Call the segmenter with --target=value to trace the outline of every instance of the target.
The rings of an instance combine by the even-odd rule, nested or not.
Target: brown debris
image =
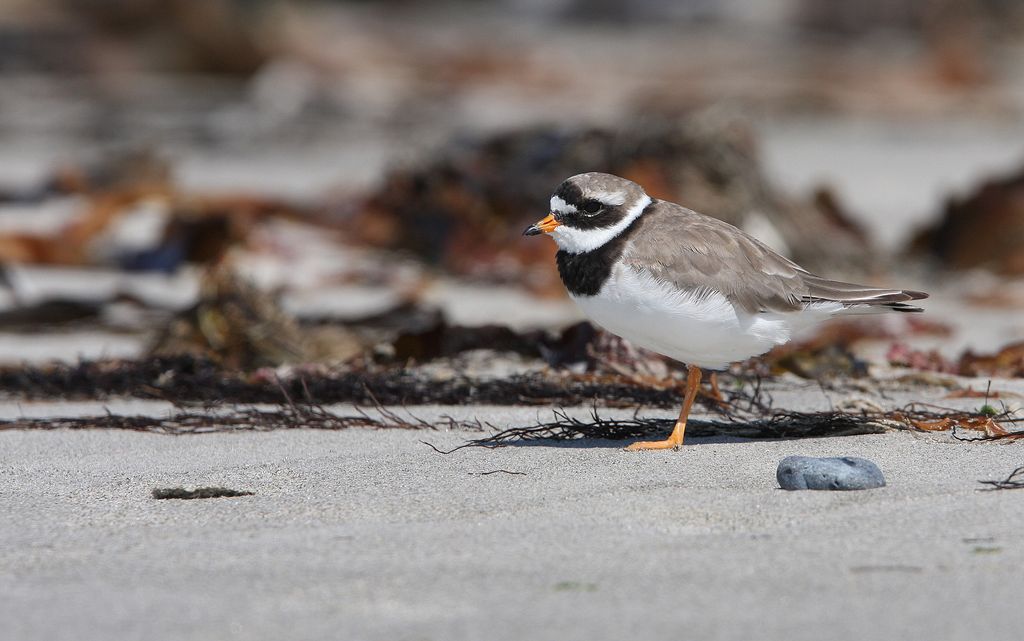
[[[988,437],[1005,437],[1011,434],[990,416],[950,416],[937,419],[928,420],[918,419],[905,419],[916,429],[922,431],[950,431],[960,429],[983,432]]]
[[[864,229],[856,223],[854,215],[845,208],[834,189],[828,185],[820,185],[813,192],[811,201],[813,205],[827,223],[845,231],[862,240],[866,238]]]
[[[989,399],[1000,399],[1000,392],[989,389],[983,390],[975,390],[973,387],[969,386],[967,388],[955,390],[946,395],[946,399],[976,398]]]
[[[917,253],[928,253],[944,267],[957,270],[984,268],[1000,274],[1015,275],[1024,274],[1024,167],[1013,175],[985,182],[970,195],[962,199],[950,199],[941,220],[934,226],[920,233],[912,242],[910,250]]]
[[[316,222],[316,217],[303,208],[276,199],[240,194],[210,195],[183,193],[174,184],[171,167],[164,158],[149,150],[130,150],[105,156],[92,163],[66,166],[57,170],[44,191],[48,194],[77,194],[87,199],[85,209],[56,234],[45,236],[17,233],[0,234],[0,261],[68,265],[89,265],[115,260],[121,267],[132,270],[155,270],[172,272],[183,262],[207,265],[220,260],[232,246],[244,243],[255,223],[275,217]],[[137,251],[117,253],[113,256],[96,255],[96,244],[115,223],[142,203],[154,203],[167,210],[167,220],[162,237],[156,246]]]
[[[679,373],[684,369],[681,364],[669,358],[648,350],[634,346],[628,341],[614,334],[597,329],[594,338],[586,347],[588,370],[621,375],[657,387],[678,387],[678,383],[674,383],[672,372]]]
[[[5,311],[0,311],[0,327],[7,331],[36,332],[42,327],[75,323],[86,321],[96,321],[102,312],[103,303],[65,299],[52,299],[29,305],[21,305]]]
[[[949,325],[912,317],[903,319],[905,330],[894,330],[885,324],[866,319],[852,320],[838,320],[822,325],[814,336],[808,339],[780,346],[762,357],[753,360],[747,368],[759,366],[767,368],[776,373],[787,371],[802,377],[817,380],[834,376],[859,377],[867,375],[867,364],[854,355],[850,348],[857,342],[863,340],[876,340],[908,335],[948,336],[952,331]],[[899,354],[894,354],[892,358],[898,358]]]
[[[423,363],[437,359],[454,357],[464,352],[483,349],[499,353],[513,353],[542,360],[554,368],[581,366],[585,372],[601,375],[618,375],[643,379],[659,379],[663,382],[671,380],[672,371],[682,371],[682,366],[668,358],[632,345],[620,337],[595,327],[586,320],[569,326],[558,332],[539,330],[519,332],[504,326],[492,325],[469,327],[448,324],[443,315],[436,313],[429,324],[410,331],[402,332],[392,344],[393,360],[399,362],[409,361]]]
[[[543,340],[547,339],[547,334],[542,331],[519,333],[505,326],[487,325],[474,327],[454,326],[449,324],[441,314],[437,313],[429,326],[401,333],[392,344],[395,360],[400,361],[428,362],[440,358],[451,357],[470,350],[487,349],[499,352],[510,352],[537,357]]]
[[[890,347],[887,353],[886,358],[890,365],[918,370],[955,374],[959,372],[957,364],[950,361],[934,349],[926,351],[911,348],[904,343],[894,342]]]
[[[250,74],[260,68],[272,54],[271,44],[281,37],[283,24],[276,10],[280,4],[272,0],[211,0],[199,2],[188,0],[143,0],[88,2],[59,0],[47,3],[52,12],[74,27],[82,41],[74,51],[74,59],[67,62],[94,72],[148,69],[211,74]]]
[[[678,406],[680,395],[675,389],[650,388],[631,377],[616,375],[575,374],[562,370],[513,375],[501,378],[476,379],[454,372],[438,374],[424,368],[389,367],[355,364],[334,369],[303,366],[278,374],[260,370],[250,373],[227,370],[211,359],[185,354],[173,357],[156,357],[133,361],[114,360],[51,365],[43,367],[0,367],[0,388],[8,398],[98,399],[122,396],[159,399],[174,402],[215,402],[227,399],[240,403],[278,403],[284,390],[294,398],[314,398],[323,403],[344,402],[391,405],[436,404],[462,405],[481,404],[513,405],[588,404],[596,400],[608,407],[630,407],[638,405],[669,408]]]
[[[149,352],[154,357],[167,357],[190,356],[209,359],[227,369],[247,369],[305,361],[305,349],[298,326],[276,303],[272,298],[252,284],[240,278],[227,265],[219,264],[209,269],[202,279],[200,299],[196,305],[173,318],[157,337]]]
[[[88,198],[88,205],[84,212],[69,224],[55,237],[43,237],[18,233],[0,235],[0,260],[33,263],[74,265],[90,263],[89,251],[91,241],[134,204],[149,198],[167,199],[173,192],[170,168],[166,160],[149,150],[126,150],[108,154],[91,163],[79,165],[66,165],[57,169],[43,192],[47,194],[78,194]]]
[[[811,266],[862,257],[868,245],[863,234],[849,223],[836,224],[837,206],[825,215],[811,204],[792,201],[776,193],[763,174],[749,127],[745,123],[723,116],[719,109],[679,117],[636,118],[637,125],[620,130],[536,127],[447,147],[433,161],[414,168],[392,171],[349,223],[351,233],[365,242],[384,247],[406,249],[455,273],[501,280],[525,280],[539,291],[560,292],[548,243],[523,243],[519,235],[526,226],[544,216],[550,194],[560,180],[585,171],[603,171],[621,175],[643,184],[652,196],[670,199],[742,227],[756,211],[766,217],[796,254],[794,258]]]
[[[784,345],[758,359],[753,359],[749,365],[766,367],[774,373],[791,372],[803,378],[818,380],[834,377],[855,378],[866,376],[868,372],[867,363],[855,356],[849,344],[823,343],[810,341],[803,343]]]
[[[902,343],[894,343],[890,348],[887,358],[891,365],[931,371],[936,371],[972,377],[984,376],[1002,378],[1014,378],[1024,376],[1024,341],[1005,346],[993,354],[977,354],[971,350],[967,350],[955,361],[950,361],[934,350],[926,352],[912,349]]]
[[[959,364],[959,373],[966,376],[1019,377],[1024,376],[1024,341],[1005,346],[993,355],[979,355],[969,350],[960,357]]]

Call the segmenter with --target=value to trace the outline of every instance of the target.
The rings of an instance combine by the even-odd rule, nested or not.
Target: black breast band
[[[621,256],[627,241],[640,227],[639,222],[656,201],[652,199],[643,212],[620,233],[606,243],[591,251],[575,254],[561,250],[556,253],[556,261],[561,280],[569,292],[575,296],[592,296],[598,294],[610,275],[613,265]]]

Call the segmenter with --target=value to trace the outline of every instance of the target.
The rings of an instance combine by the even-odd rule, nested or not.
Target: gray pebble
[[[788,456],[778,463],[777,480],[783,490],[860,490],[882,487],[886,485],[882,472],[874,462],[863,458],[851,457],[819,458],[800,456]]]

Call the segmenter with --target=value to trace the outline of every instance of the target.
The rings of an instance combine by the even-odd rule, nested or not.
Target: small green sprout
[[[997,416],[998,412],[995,407],[989,404],[984,404],[978,411],[980,415],[991,417]]]

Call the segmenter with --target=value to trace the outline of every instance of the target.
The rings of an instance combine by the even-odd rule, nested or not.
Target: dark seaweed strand
[[[648,387],[631,381],[626,377],[577,376],[562,374],[535,374],[519,375],[500,380],[478,380],[462,377],[437,380],[405,368],[361,369],[324,374],[298,376],[282,381],[255,379],[243,373],[225,372],[210,361],[189,357],[147,359],[143,361],[100,361],[40,368],[0,368],[0,390],[6,398],[29,399],[102,399],[119,396],[160,399],[176,403],[197,403],[227,400],[233,403],[278,403],[282,397],[282,388],[294,398],[305,398],[307,394],[321,403],[341,403],[374,404],[375,400],[384,405],[444,404],[455,405],[492,404],[503,405],[587,405],[596,399],[609,406],[643,405],[648,407],[669,408],[680,404],[677,390]]]
[[[982,489],[987,490],[1024,489],[1024,465],[1014,469],[1005,479],[996,481],[980,480],[980,483],[990,486]]]

